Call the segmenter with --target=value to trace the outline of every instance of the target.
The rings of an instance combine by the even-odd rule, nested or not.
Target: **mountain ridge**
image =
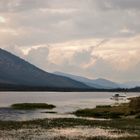
[[[6,84],[7,83],[19,85],[34,86],[40,86],[44,87],[45,86],[59,88],[89,88],[88,86],[82,83],[75,80],[70,79],[70,78],[49,73],[44,71],[32,64],[31,64],[23,59],[16,56],[9,52],[2,49],[0,49],[0,80],[4,85],[4,80]]]
[[[59,72],[54,72],[54,74],[62,75],[76,80],[82,82],[87,85],[94,88],[103,89],[107,89],[120,88],[119,84],[111,81],[109,80],[108,80],[101,78],[95,79],[91,79],[84,77],[70,74]]]

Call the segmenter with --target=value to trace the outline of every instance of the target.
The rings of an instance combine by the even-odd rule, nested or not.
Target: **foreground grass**
[[[78,116],[90,117],[105,118],[116,118],[133,117],[140,118],[140,97],[134,97],[136,98],[131,98],[129,103],[123,103],[117,106],[112,106],[106,105],[108,106],[96,106],[96,108],[90,109],[83,109],[77,110],[77,111],[73,113]]]
[[[6,132],[4,131],[10,131],[14,130],[17,131],[22,129],[23,130],[29,129],[28,130],[28,131],[30,130],[37,129],[36,132],[37,133],[42,130],[46,130],[46,131],[53,128],[59,128],[57,129],[64,128],[71,128],[77,126],[86,126],[95,128],[98,127],[105,129],[117,129],[122,131],[120,132],[127,132],[138,135],[138,137],[129,137],[113,139],[114,138],[98,137],[90,137],[85,139],[90,140],[139,140],[140,138],[140,119],[126,119],[108,120],[104,121],[90,120],[81,119],[67,118],[61,118],[57,119],[43,119],[37,120],[17,122],[13,121],[0,121],[0,131]],[[57,136],[56,140],[64,138],[62,139],[66,140],[70,138],[64,137],[58,138]],[[23,136],[26,140],[27,135]]]
[[[56,107],[55,105],[43,103],[17,103],[19,104],[15,104],[11,105],[11,108],[16,109],[22,110],[26,110],[39,109],[52,109]]]
[[[124,119],[110,120],[106,120],[102,121],[96,120],[78,119],[72,118],[59,118],[55,119],[42,119],[27,121],[0,121],[0,130],[9,130],[14,129],[29,128],[40,127],[45,129],[56,128],[62,128],[78,126],[87,126],[94,127],[113,128],[117,129],[126,130],[130,132],[135,131],[139,131],[140,133],[140,119]]]

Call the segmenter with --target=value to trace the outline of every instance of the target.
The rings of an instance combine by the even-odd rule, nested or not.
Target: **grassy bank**
[[[104,106],[106,105],[102,106],[96,106],[96,108],[90,109],[86,108],[88,109],[83,109],[77,110],[77,111],[73,113],[78,116],[90,117],[103,118],[116,118],[133,117],[140,118],[140,97],[134,97],[136,98],[131,98],[129,103],[123,103],[119,105],[115,106],[108,106],[110,105]]]
[[[52,109],[56,107],[55,105],[43,103],[17,103],[19,104],[15,104],[11,105],[11,108],[16,109],[23,110],[27,110],[40,109]]]

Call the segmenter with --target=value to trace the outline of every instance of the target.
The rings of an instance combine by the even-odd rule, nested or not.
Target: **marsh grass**
[[[135,118],[140,119],[140,113],[138,114],[137,114]]]
[[[43,113],[55,114],[58,112],[54,111],[44,111],[46,112],[40,112]]]
[[[84,109],[78,110],[75,112],[73,113],[78,116],[88,117],[103,118],[120,118],[123,114],[124,116],[128,114],[129,111],[128,110],[127,105],[120,105],[122,106],[107,107],[103,106],[102,108],[102,106],[94,108],[95,109]]]
[[[59,118],[55,119],[42,119],[26,121],[0,121],[0,130],[4,130],[15,129],[27,128],[40,127],[45,129],[56,128],[62,128],[78,126],[83,126],[96,127],[107,128],[111,128],[123,130],[125,131],[126,130],[130,132],[135,131],[139,131],[140,133],[140,119],[120,119],[114,120],[116,119],[110,120],[106,120],[102,121],[96,120],[79,119],[71,118]]]
[[[85,140],[139,140],[140,138],[140,137],[128,137],[118,138],[114,138],[102,137],[98,136],[100,137],[90,137]]]
[[[18,104],[13,104],[12,103],[11,108],[21,110],[27,110],[40,109],[52,109],[56,107],[55,105],[44,103],[16,103]]]
[[[84,140],[124,140],[139,140],[140,138],[140,119],[124,119],[110,120],[103,121],[91,120],[82,119],[66,118],[61,118],[57,119],[43,119],[28,121],[0,121],[0,131],[5,132],[9,132],[14,130],[14,131],[18,132],[20,130],[24,130],[29,132],[26,133],[30,133],[29,131],[32,130],[36,129],[35,134],[37,134],[45,130],[46,130],[46,132],[50,129],[54,128],[58,129],[67,128],[71,128],[79,126],[95,128],[99,127],[100,128],[107,129],[111,129],[116,130],[116,133],[122,133],[127,132],[131,134],[135,134],[139,136],[135,137],[131,136],[133,137],[116,138],[100,137],[101,136],[96,137],[92,137],[84,138]],[[61,138],[68,140],[67,139],[71,140],[67,137],[63,136],[59,137],[54,138],[57,140],[58,140]],[[26,139],[27,139],[28,135],[25,135],[21,133],[22,137]],[[78,138],[75,138],[75,140],[77,139],[78,140]]]
[[[136,98],[131,98],[129,103],[123,103],[119,105],[115,106],[104,105],[102,106],[100,105],[95,107],[97,108],[89,109],[90,108],[82,109],[78,110],[73,113],[78,116],[88,117],[105,118],[120,118],[128,116],[136,116],[138,119],[140,116],[140,97],[134,97]]]

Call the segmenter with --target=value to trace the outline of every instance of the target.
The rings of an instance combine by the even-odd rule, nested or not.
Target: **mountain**
[[[92,83],[92,80],[84,77],[74,75],[60,72],[54,72],[54,74],[63,76],[68,77],[75,80],[79,81],[91,87],[98,88],[99,89],[103,88],[103,87],[94,83]]]
[[[140,85],[139,87],[131,88],[127,91],[131,92],[140,92]]]
[[[116,83],[105,79],[100,79],[102,78],[98,79],[90,79],[83,77],[70,74],[68,74],[60,72],[54,72],[54,74],[55,74],[71,78],[72,79],[82,82],[87,85],[94,88],[103,89],[108,89],[119,88],[120,86],[120,85]]]
[[[65,88],[76,89],[88,89],[89,87],[83,83],[80,82],[69,78],[68,77],[60,76],[46,72],[33,65],[22,59],[2,49],[0,49],[0,87],[2,87],[4,85],[24,86],[39,87],[58,88]]]
[[[128,88],[140,87],[140,81],[131,81],[123,83],[124,86]]]
[[[94,83],[95,81],[95,83],[103,86],[108,89],[117,88],[121,87],[120,86],[118,83],[112,82],[112,81],[101,78],[98,79],[93,80]]]

